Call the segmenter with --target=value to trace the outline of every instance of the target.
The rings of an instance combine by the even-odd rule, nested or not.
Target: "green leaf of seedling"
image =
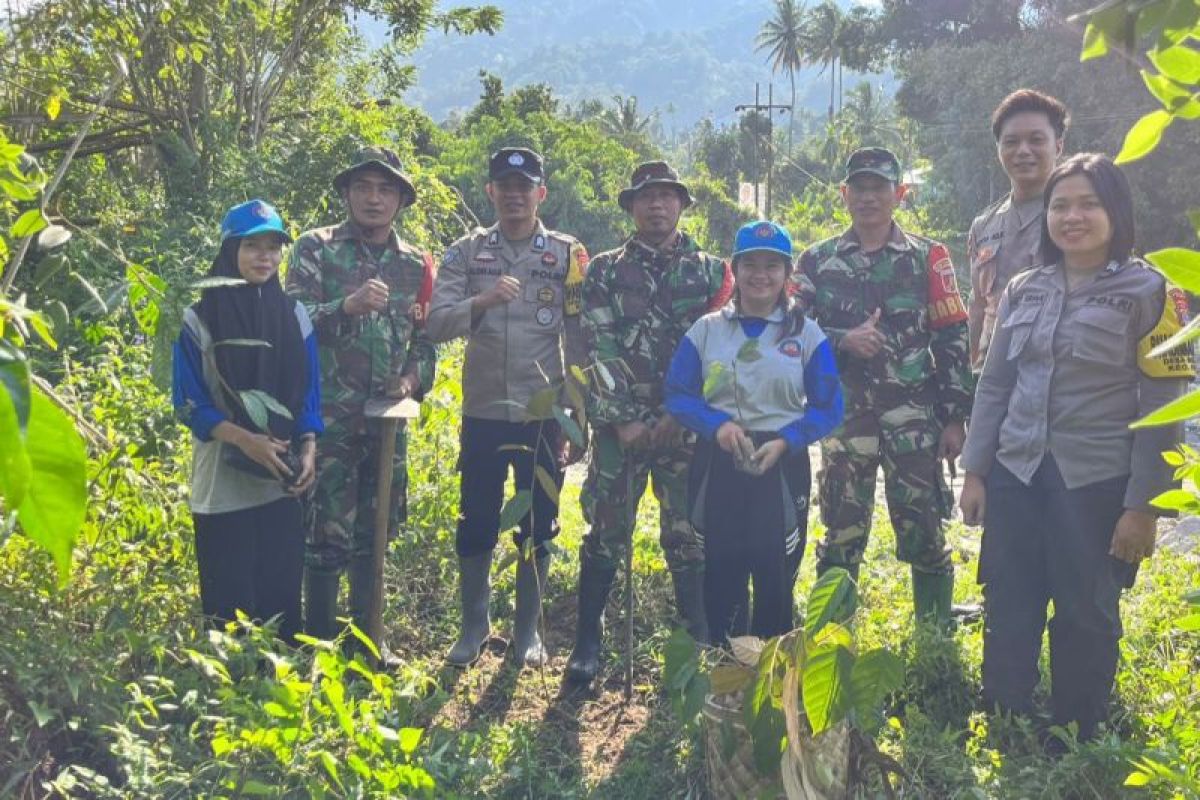
[[[1186,632],[1191,632],[1200,631],[1200,613],[1184,616],[1177,621],[1176,626],[1179,630]]]
[[[824,572],[817,580],[810,593],[804,624],[805,634],[812,637],[830,622],[843,622],[852,615],[854,586],[848,572],[841,567],[833,567]]]
[[[38,194],[36,189],[30,184],[19,181],[4,178],[0,178],[0,195],[7,195],[10,199],[20,202],[28,202],[36,200]]]
[[[1135,429],[1165,425],[1191,418],[1200,414],[1200,390],[1193,390],[1186,395],[1163,406],[1154,412],[1130,424],[1130,429]]]
[[[587,374],[579,365],[570,365],[570,371],[580,385],[586,387],[589,383]]]
[[[872,734],[883,721],[880,711],[882,702],[887,696],[901,687],[904,679],[904,662],[897,656],[884,648],[877,648],[861,654],[854,661],[850,676],[850,693],[857,724]]]
[[[1167,248],[1147,254],[1146,258],[1164,274],[1170,282],[1187,291],[1194,294],[1200,293],[1200,251],[1183,248]]]
[[[28,422],[31,400],[28,362],[23,351],[10,342],[0,339],[0,388],[6,390],[13,407],[21,433],[24,434]]]
[[[86,454],[83,442],[71,421],[52,401],[39,392],[33,392],[26,438],[26,446],[31,468],[28,490],[18,510],[18,519],[26,535],[51,554],[57,567],[60,587],[69,576],[72,548],[85,519],[87,495],[86,482]]]
[[[722,362],[713,361],[709,365],[708,373],[705,377],[702,388],[702,394],[706,400],[711,400],[715,395],[723,390],[725,386],[732,378],[731,374]]]
[[[1085,61],[1102,57],[1107,54],[1109,49],[1107,38],[1103,30],[1094,23],[1090,23],[1085,27],[1083,45],[1080,60]]]
[[[40,209],[30,209],[22,214],[11,227],[10,232],[13,238],[18,239],[37,234],[48,225],[48,221],[43,214]]]
[[[530,511],[532,504],[532,493],[527,489],[522,489],[514,494],[506,503],[500,514],[499,527],[501,533],[515,528]]]
[[[1125,164],[1140,159],[1155,149],[1173,118],[1172,113],[1159,109],[1151,112],[1142,117],[1127,133],[1122,148],[1114,162],[1118,164]]]
[[[1159,50],[1152,50],[1147,54],[1150,60],[1160,73],[1182,84],[1189,85],[1200,83],[1200,52],[1195,49],[1188,43],[1185,43]]]
[[[611,391],[615,389],[616,384],[607,366],[602,361],[596,361],[594,364],[595,369],[606,390]]]
[[[1157,496],[1151,500],[1151,504],[1157,508],[1192,513],[1200,512],[1200,500],[1190,492],[1180,489],[1171,489]]]
[[[525,410],[530,419],[545,419],[551,416],[559,393],[557,387],[549,386],[538,390],[529,400]]]
[[[22,428],[15,408],[8,390],[0,387],[0,496],[8,509],[18,508],[23,501],[28,488],[32,467],[24,444]]]
[[[1191,320],[1181,329],[1160,344],[1156,346],[1147,353],[1148,358],[1157,358],[1180,346],[1188,343],[1200,337],[1200,315]]]
[[[348,626],[351,634],[354,638],[364,646],[377,661],[382,658],[379,649],[370,637],[356,625],[352,623]]]
[[[558,422],[562,430],[571,442],[577,447],[584,447],[584,438],[583,433],[578,423],[573,419],[560,407],[556,405],[553,408],[554,417]]]
[[[292,413],[274,397],[265,391],[256,389],[247,390],[243,393],[252,393],[256,395],[267,409],[287,419],[293,419]]]
[[[399,730],[399,742],[402,752],[409,754],[415,751],[421,740],[423,735],[423,730],[419,728],[407,727]]]
[[[811,652],[803,674],[801,690],[805,709],[814,734],[817,735],[844,719],[851,706],[851,696],[849,687],[854,659],[853,653],[843,645],[834,643],[818,647]]]
[[[554,479],[546,469],[539,464],[535,468],[535,477],[542,489],[546,494],[557,505],[559,501],[559,488]]]
[[[262,399],[258,390],[242,390],[239,394],[243,407],[250,419],[260,432],[268,431],[269,415],[267,407]]]

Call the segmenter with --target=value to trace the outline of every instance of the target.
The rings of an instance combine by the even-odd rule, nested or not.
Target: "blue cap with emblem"
[[[774,252],[783,256],[790,262],[792,255],[792,240],[788,231],[780,225],[770,221],[760,220],[744,224],[736,234],[733,253],[734,259],[751,252],[760,251]]]
[[[274,233],[283,241],[290,243],[293,239],[287,232],[280,214],[274,207],[260,199],[254,199],[230,208],[225,215],[221,224],[221,241],[251,236],[262,233]]]

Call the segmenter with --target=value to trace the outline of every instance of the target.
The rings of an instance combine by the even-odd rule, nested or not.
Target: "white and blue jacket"
[[[740,315],[732,302],[719,311],[700,317],[680,342],[665,378],[666,408],[683,426],[712,441],[723,422],[733,420],[752,432],[775,433],[786,441],[790,451],[797,452],[831,433],[845,416],[843,398],[832,347],[817,322],[807,318],[796,335],[780,339],[786,311],[778,307],[766,318]]]

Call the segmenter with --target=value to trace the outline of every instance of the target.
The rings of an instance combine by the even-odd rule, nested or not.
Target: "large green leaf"
[[[850,682],[851,704],[855,712],[857,724],[869,732],[883,720],[878,709],[886,696],[900,688],[904,679],[904,661],[893,653],[881,647],[863,653],[856,658],[851,671]]]
[[[247,395],[252,395],[268,410],[287,419],[294,419],[290,410],[275,398],[264,390],[254,389],[241,391],[241,394],[244,402]]]
[[[246,390],[239,393],[243,407],[250,419],[260,432],[267,432],[269,423],[269,411],[261,396],[263,393],[258,390]]]
[[[18,425],[23,434],[26,427],[30,411],[30,390],[28,362],[23,351],[8,341],[0,339],[0,388],[6,390],[15,411]]]
[[[1134,429],[1164,425],[1188,419],[1200,414],[1200,390],[1193,390],[1184,396],[1165,405],[1147,416],[1132,423],[1129,428]]]
[[[23,213],[13,224],[10,231],[13,238],[18,239],[34,235],[47,226],[48,221],[39,209],[32,209]]]
[[[1200,52],[1185,43],[1161,50],[1152,50],[1147,54],[1154,66],[1163,74],[1183,84],[1195,84],[1200,82]]]
[[[805,633],[811,637],[821,630],[828,622],[843,622],[853,613],[853,585],[849,574],[845,569],[834,567],[824,572],[817,580],[810,592],[804,625]]]
[[[5,388],[0,387],[0,497],[8,509],[18,508],[24,499],[30,479],[31,466],[24,442],[22,428],[10,394]]]
[[[1122,148],[1115,161],[1118,164],[1125,164],[1139,159],[1154,150],[1173,117],[1170,112],[1160,109],[1151,112],[1142,117],[1127,133]]]
[[[532,493],[527,489],[522,489],[512,496],[504,506],[500,514],[499,529],[501,533],[515,528],[530,510],[532,503]]]
[[[575,446],[581,448],[584,446],[584,438],[583,433],[578,423],[573,419],[559,405],[553,405],[552,410],[555,418],[558,422],[562,431]]]
[[[29,486],[22,504],[18,508],[18,520],[25,534],[52,555],[58,570],[60,586],[69,576],[71,554],[74,542],[84,521],[86,510],[86,454],[83,442],[70,419],[44,395],[36,391],[32,395],[32,401],[26,440],[31,469]]]
[[[774,638],[766,643],[760,656],[754,683],[747,695],[744,705],[744,717],[746,726],[751,736],[755,768],[763,775],[773,774],[778,768],[786,733],[786,720],[783,713],[781,696],[783,681],[776,668],[782,658],[779,638]]]
[[[1200,294],[1200,252],[1184,248],[1166,248],[1147,254],[1146,258],[1166,276],[1175,285],[1193,294]]]
[[[812,650],[802,676],[801,690],[805,709],[815,736],[844,719],[851,707],[850,680],[855,659],[853,653],[842,644],[832,643]]]
[[[1185,326],[1161,343],[1150,350],[1146,355],[1150,358],[1157,358],[1180,346],[1188,343],[1200,337],[1200,315],[1187,322]]]

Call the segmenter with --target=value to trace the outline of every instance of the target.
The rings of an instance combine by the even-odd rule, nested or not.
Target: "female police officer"
[[[1080,736],[1089,738],[1106,716],[1122,632],[1118,606],[1121,590],[1132,585],[1139,561],[1153,552],[1156,513],[1150,501],[1171,485],[1171,471],[1160,455],[1181,441],[1180,425],[1129,430],[1129,424],[1179,395],[1195,372],[1190,352],[1182,347],[1158,356],[1151,351],[1182,326],[1187,308],[1183,293],[1167,284],[1163,276],[1132,257],[1134,234],[1132,202],[1126,176],[1103,154],[1078,154],[1055,169],[1046,185],[1040,266],[1017,276],[1002,295],[996,332],[981,374],[962,462],[967,472],[960,503],[966,523],[985,525],[978,576],[986,599],[983,674],[984,700],[1001,711],[1030,714],[1048,601],[1054,601],[1054,618],[1049,622],[1052,707],[1054,724],[1078,723]]]

